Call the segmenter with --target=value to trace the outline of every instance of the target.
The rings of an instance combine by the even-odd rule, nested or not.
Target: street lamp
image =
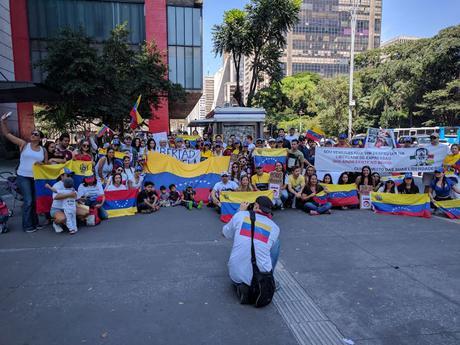
[[[299,113],[299,134],[302,133],[302,117],[304,114],[305,113],[301,110],[297,113]]]
[[[348,137],[350,141],[352,137],[352,118],[353,108],[355,105],[355,100],[353,100],[353,82],[354,64],[355,36],[357,17],[357,12],[360,0],[351,0],[351,8],[350,12],[351,18],[351,38],[350,57],[349,80],[349,102],[348,106],[349,110],[348,119]]]

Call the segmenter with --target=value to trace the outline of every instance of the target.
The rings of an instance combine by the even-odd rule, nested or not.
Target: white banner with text
[[[162,148],[160,148],[162,147],[158,148],[158,152],[162,154],[168,155],[176,159],[185,163],[192,164],[199,163],[201,160],[201,150],[187,149]]]

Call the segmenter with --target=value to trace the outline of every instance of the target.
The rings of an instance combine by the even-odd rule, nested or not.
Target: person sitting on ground
[[[193,207],[199,209],[201,209],[203,205],[203,201],[196,202],[196,192],[190,184],[183,192],[182,199],[182,203],[187,209],[192,210]]]
[[[301,193],[305,185],[305,177],[301,173],[301,168],[297,166],[298,167],[293,167],[293,172],[288,178],[287,191],[288,189],[288,197],[285,203],[285,208],[292,208],[294,200],[296,204],[301,201]]]
[[[359,189],[360,186],[364,185],[369,186],[373,186],[372,175],[371,168],[368,166],[363,166],[362,170],[360,175],[356,178],[355,183]]]
[[[105,197],[103,187],[101,183],[97,181],[94,176],[89,176],[84,178],[83,182],[78,188],[77,193],[77,197],[81,203],[85,205],[98,210],[98,215],[100,219],[108,219],[108,213],[103,207],[105,201]]]
[[[239,183],[239,188],[235,191],[244,192],[250,192],[255,191],[255,190],[251,183],[250,184],[249,176],[247,175],[242,175],[240,180]]]
[[[114,173],[110,181],[108,183],[105,188],[105,192],[127,190],[127,186],[122,183],[122,174],[120,173]]]
[[[275,186],[277,190],[274,197],[273,202],[275,206],[281,209],[284,209],[284,203],[288,198],[287,186],[286,181],[286,175],[283,164],[280,162],[276,162],[274,171],[270,172],[269,183],[269,188],[273,189],[273,186]]]
[[[171,184],[169,187],[169,197],[170,205],[173,206],[177,206],[181,204],[181,196],[180,192],[177,191],[177,188],[175,184]]]
[[[238,212],[232,217],[231,221],[224,226],[222,231],[224,238],[233,239],[233,246],[228,263],[229,275],[232,282],[236,288],[237,294],[241,303],[249,303],[249,288],[251,284],[253,276],[253,270],[251,250],[252,245],[251,234],[251,214],[248,210],[249,203],[242,203]],[[274,272],[277,263],[280,251],[280,244],[279,239],[280,229],[276,223],[272,220],[272,202],[267,196],[259,196],[254,203],[253,210],[255,217],[254,246],[257,267],[260,272]]]
[[[455,191],[456,193],[460,193],[460,189],[456,186],[455,187],[455,182],[445,176],[445,171],[443,167],[439,167],[434,170],[434,178],[430,185],[429,190],[429,195],[432,200],[437,201],[441,201],[452,200],[452,191]]]
[[[160,207],[158,201],[158,197],[154,188],[154,183],[150,181],[146,181],[144,184],[144,188],[137,196],[137,209],[139,213],[151,213],[157,211]]]
[[[161,207],[167,207],[171,206],[171,204],[169,198],[170,195],[166,187],[162,185],[163,186],[160,186],[159,205]]]
[[[376,192],[383,186],[383,182],[381,181],[381,177],[379,173],[375,172],[371,174],[371,179],[372,183],[371,183],[373,187],[373,191]]]
[[[315,174],[316,172],[315,167],[311,165],[307,167],[305,173],[305,183],[308,183],[311,176]]]
[[[352,183],[349,180],[349,174],[347,172],[343,172],[339,177],[338,182],[339,185],[348,184]]]
[[[404,175],[404,178],[402,183],[397,187],[399,195],[400,194],[417,194],[419,193],[419,189],[414,180],[413,177],[412,173],[409,172]]]
[[[331,174],[327,173],[326,173],[323,178],[323,179],[322,183],[325,184],[333,184],[332,179],[332,178]]]
[[[316,196],[323,191],[327,194],[327,190],[318,183],[318,179],[316,174],[313,174],[310,178],[308,182],[303,189],[301,195],[301,199],[303,203],[302,208],[311,215],[317,215],[326,213],[331,214],[330,209],[332,208],[332,204],[325,199]]]
[[[303,154],[298,148],[298,139],[293,139],[291,143],[290,142],[291,149],[288,150],[287,157],[287,172],[291,172],[293,167],[295,166],[299,166],[303,168],[305,164],[309,164],[305,159],[304,155]]]
[[[251,178],[251,182],[255,190],[260,191],[264,191],[268,190],[268,188],[270,176],[269,174],[264,172],[263,169],[262,165],[257,165],[256,168],[256,174],[254,174]]]
[[[220,212],[221,203],[219,198],[222,191],[234,191],[238,189],[238,185],[236,182],[232,181],[229,179],[230,175],[227,171],[225,171],[221,173],[221,181],[216,183],[213,188],[211,192],[211,201],[209,206],[212,207],[214,206],[217,207],[217,211]]]
[[[142,175],[143,169],[142,167],[138,165],[135,170],[133,178],[129,180],[128,181],[127,185],[129,189],[135,189],[140,190],[143,184],[144,176]]]
[[[384,182],[383,186],[379,188],[378,192],[385,193],[389,193],[398,194],[398,190],[395,185],[395,182],[391,179],[389,179]]]

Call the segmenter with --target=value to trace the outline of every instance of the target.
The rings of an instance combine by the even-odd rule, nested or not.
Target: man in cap
[[[176,137],[175,142],[175,147],[176,149],[180,149],[184,148],[184,142],[182,138],[180,137]]]
[[[249,287],[251,284],[253,276],[253,270],[251,256],[251,246],[252,248],[250,212],[248,210],[249,204],[245,202],[240,205],[239,211],[234,215],[229,223],[223,227],[223,236],[229,239],[233,239],[233,245],[228,264],[230,278],[236,287],[238,297],[242,303],[248,299]],[[272,202],[267,196],[259,196],[254,203],[253,210],[255,214],[254,247],[257,267],[260,272],[273,272],[279,257],[280,247],[279,237],[280,229],[276,223],[272,219]]]
[[[407,137],[403,137],[402,144],[403,142],[402,148],[409,148],[413,147],[412,144],[412,138],[409,136],[405,136]]]
[[[449,149],[448,145],[440,144],[439,139],[439,134],[435,132],[430,134],[430,144],[423,147],[427,149],[427,154],[435,154],[435,156],[444,157],[449,153]],[[424,193],[428,193],[430,185],[432,181],[436,174],[429,172],[425,172],[422,176],[422,180],[424,187]]]
[[[290,149],[291,148],[290,143],[290,141],[285,138],[285,130],[283,128],[279,128],[281,129],[278,129],[278,138],[281,138],[283,141],[283,147],[286,148]]]
[[[269,138],[268,143],[269,147],[273,149],[276,148],[276,140],[273,138]]]
[[[338,138],[338,142],[335,146],[335,147],[342,148],[349,148],[350,146],[347,140],[347,134],[343,133],[341,133]]]
[[[235,182],[230,180],[229,177],[229,172],[225,171],[221,173],[221,181],[216,183],[213,188],[211,194],[212,203],[210,203],[209,207],[216,206],[218,211],[219,213],[220,211],[221,203],[219,197],[220,199],[220,193],[223,191],[234,191],[238,188],[238,184]]]
[[[260,138],[257,138],[255,147],[258,148],[264,148],[264,139]]]

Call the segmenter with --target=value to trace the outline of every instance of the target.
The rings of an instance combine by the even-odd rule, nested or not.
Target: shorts
[[[60,208],[58,208],[52,207],[50,211],[50,215],[53,219],[55,216],[56,212],[61,211],[59,212],[64,212],[64,210]]]

